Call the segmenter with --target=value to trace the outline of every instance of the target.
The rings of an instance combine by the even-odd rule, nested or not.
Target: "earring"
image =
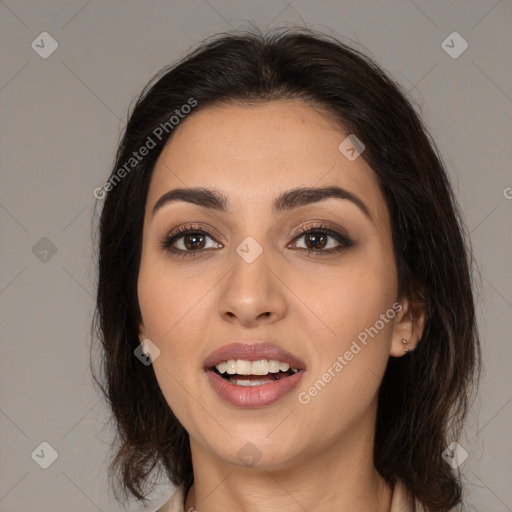
[[[141,335],[139,333],[139,341],[141,349],[141,354],[145,356],[145,357],[149,357],[150,355],[147,349],[146,345],[147,344],[143,342],[146,340],[143,340]]]
[[[406,347],[407,343],[408,343],[406,339],[402,339],[402,341],[403,347],[405,352],[410,352],[411,349]]]

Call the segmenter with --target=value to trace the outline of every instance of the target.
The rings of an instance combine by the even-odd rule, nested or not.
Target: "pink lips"
[[[305,369],[304,363],[295,356],[274,345],[266,343],[252,344],[234,343],[220,348],[213,352],[205,361],[204,366],[210,384],[220,398],[233,405],[239,407],[254,408],[266,406],[276,402],[293,389],[300,381]],[[288,363],[291,367],[300,370],[291,376],[282,377],[278,380],[256,386],[241,386],[227,381],[214,371],[214,367],[219,363],[232,359],[241,359],[252,361],[261,359],[274,360]]]

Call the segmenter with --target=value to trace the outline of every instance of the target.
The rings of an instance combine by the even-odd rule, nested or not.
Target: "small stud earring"
[[[406,339],[402,339],[402,341],[403,347],[405,352],[410,352],[411,349],[406,346],[407,344],[408,343]]]

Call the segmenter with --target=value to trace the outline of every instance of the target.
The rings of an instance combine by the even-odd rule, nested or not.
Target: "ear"
[[[141,344],[145,338],[146,340],[144,324],[141,321],[138,326],[138,336],[139,338]]]
[[[403,299],[398,301],[402,308],[397,314],[395,320],[390,351],[390,355],[394,357],[401,357],[409,351],[414,350],[420,341],[425,326],[426,314],[423,302],[415,301],[408,297],[404,297]],[[404,340],[408,343],[404,344],[402,340]]]

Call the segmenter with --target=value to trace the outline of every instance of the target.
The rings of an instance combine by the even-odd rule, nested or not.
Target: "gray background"
[[[129,104],[151,76],[202,39],[214,33],[248,25],[248,19],[261,26],[307,23],[310,27],[353,40],[406,87],[438,143],[471,234],[476,261],[483,277],[475,282],[486,372],[461,443],[470,456],[461,466],[468,492],[468,509],[489,512],[512,511],[511,473],[512,447],[510,439],[512,389],[510,376],[512,299],[511,256],[512,162],[512,73],[510,58],[512,47],[512,2],[503,0],[459,1],[324,1],[300,0],[232,1],[228,0],[158,1],[77,0],[67,1],[0,1],[1,73],[0,83],[2,184],[0,197],[1,257],[0,291],[2,354],[0,361],[0,511],[7,512],[35,510],[87,512],[119,510],[107,488],[105,459],[112,431],[104,427],[109,414],[91,382],[88,364],[89,328],[94,305],[95,274],[91,230],[94,188],[100,186],[108,175]],[[42,469],[30,455],[45,440],[58,452],[58,457],[48,469]],[[45,30],[58,42],[58,49],[44,60],[30,45]],[[456,30],[470,45],[458,58],[452,58],[440,44]],[[153,510],[171,494],[171,488],[163,486],[154,496]],[[461,42],[448,43],[458,51]]]

